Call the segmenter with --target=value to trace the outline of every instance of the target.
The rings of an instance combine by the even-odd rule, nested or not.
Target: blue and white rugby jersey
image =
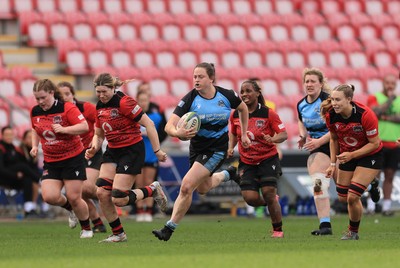
[[[299,120],[303,123],[307,130],[310,137],[313,138],[320,138],[328,132],[328,129],[324,120],[320,114],[320,108],[322,101],[328,98],[329,94],[323,91],[322,90],[319,96],[313,103],[308,103],[306,96],[298,102],[297,106],[298,116]]]
[[[206,99],[199,95],[196,89],[192,89],[189,93],[184,96],[173,112],[181,118],[186,113],[192,111],[197,113],[201,121],[201,126],[196,136],[191,139],[190,144],[190,150],[197,153],[208,151],[226,151],[228,147],[228,126],[230,114],[232,109],[236,109],[240,104],[241,100],[235,92],[215,85],[216,93],[212,99]]]

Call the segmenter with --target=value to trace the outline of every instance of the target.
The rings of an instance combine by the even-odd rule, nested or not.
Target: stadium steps
[[[70,75],[66,75],[50,74],[39,74],[35,76],[39,79],[49,79],[52,81],[56,84],[57,84],[62,81],[65,81],[70,83],[73,85],[75,85],[76,81],[74,76]]]
[[[40,74],[53,74],[57,72],[57,66],[55,63],[47,62],[37,62],[35,63],[10,63],[6,65],[10,68],[11,68],[15,66],[22,66],[31,69],[33,74],[36,76],[37,76]]]
[[[97,101],[95,97],[94,90],[95,89],[88,90],[90,89],[84,89],[82,90],[78,90],[74,93],[76,93],[76,98],[81,101],[87,101],[95,103]]]

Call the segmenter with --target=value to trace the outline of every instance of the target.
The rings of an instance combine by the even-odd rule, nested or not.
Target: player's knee
[[[113,181],[109,179],[105,178],[98,178],[96,182],[96,186],[105,190],[110,191],[112,190]]]
[[[129,191],[123,191],[118,189],[114,189],[111,191],[112,201],[116,206],[123,206],[127,205],[127,202],[126,197],[130,196],[129,195]]]
[[[348,200],[347,200],[350,206],[351,205],[356,202],[358,202],[362,195],[365,191],[366,190],[366,186],[363,185],[355,182],[352,182],[349,187],[349,191]]]
[[[336,185],[336,189],[338,196],[338,200],[341,202],[345,203],[347,202],[348,192],[349,186],[346,186],[338,184]]]
[[[320,198],[318,199],[328,198],[330,197],[329,193],[330,179],[325,177],[326,176],[322,173],[314,173],[316,174],[312,174],[311,177],[313,179],[314,183],[314,198]]]

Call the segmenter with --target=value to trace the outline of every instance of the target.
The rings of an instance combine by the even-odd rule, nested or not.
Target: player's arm
[[[97,151],[99,151],[102,146],[104,139],[104,133],[103,129],[96,127],[95,126],[94,135],[91,142],[90,148],[86,150],[85,154],[85,158],[87,159],[91,158],[95,155]]]
[[[35,129],[32,128],[32,148],[30,152],[30,153],[32,157],[36,157],[38,152],[38,148],[40,139]]]
[[[303,148],[303,147],[307,140],[308,133],[306,128],[303,123],[300,119],[298,119],[298,123],[299,135],[300,138],[297,143],[298,143],[298,147],[299,149]]]
[[[247,135],[248,125],[249,115],[247,105],[243,102],[241,102],[237,109],[238,112],[241,129],[241,137],[242,145],[246,148],[250,145],[250,141]]]
[[[187,140],[193,138],[197,133],[196,129],[192,128],[190,129],[186,129],[184,124],[178,128],[177,127],[178,121],[179,123],[180,118],[179,116],[173,113],[169,119],[165,127],[165,130],[168,135],[172,137],[176,137],[182,140]]]

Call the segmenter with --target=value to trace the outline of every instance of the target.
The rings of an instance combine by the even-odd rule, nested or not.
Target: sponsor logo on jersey
[[[376,162],[375,160],[371,160],[372,167]]]
[[[284,129],[285,127],[284,123],[280,124],[278,126],[279,129]]]
[[[354,126],[353,129],[354,132],[362,132],[363,131],[363,127],[359,125],[358,126]]]
[[[125,165],[124,168],[125,172],[129,167],[128,165]]]
[[[225,105],[223,101],[221,100],[218,101],[218,106],[223,107],[225,107]]]
[[[83,115],[81,113],[78,117],[79,120],[84,120],[85,119]]]
[[[78,177],[80,173],[79,171],[75,171],[76,176]]]
[[[185,103],[182,99],[178,104],[179,107],[183,107],[183,106]]]

